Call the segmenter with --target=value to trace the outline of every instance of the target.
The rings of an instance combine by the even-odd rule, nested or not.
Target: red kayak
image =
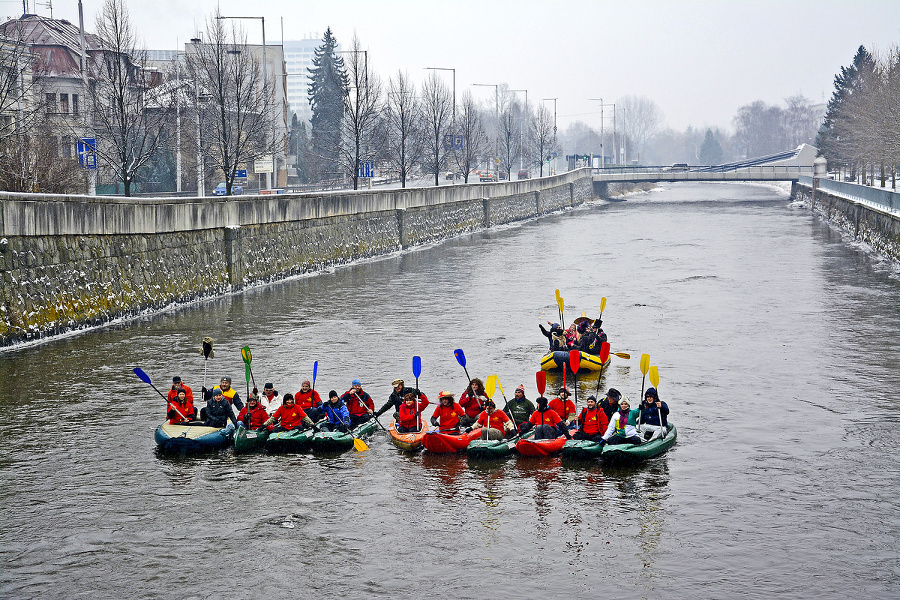
[[[434,453],[455,453],[467,448],[470,442],[480,437],[480,430],[475,430],[467,434],[465,433],[456,433],[432,431],[426,433],[422,439],[422,442],[427,451]]]
[[[557,453],[561,451],[567,440],[566,436],[561,436],[554,439],[548,439],[536,440],[532,438],[524,438],[519,440],[516,444],[516,448],[519,453],[524,456],[549,456]]]

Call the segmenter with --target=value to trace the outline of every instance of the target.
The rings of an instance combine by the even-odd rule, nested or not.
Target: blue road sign
[[[358,164],[358,177],[363,178],[374,178],[374,160],[360,160]]]
[[[460,151],[462,150],[463,146],[463,136],[459,135],[457,135],[453,137],[453,146],[455,150]]]
[[[76,148],[79,164],[82,167],[90,169],[97,169],[96,146],[96,142],[95,138],[81,138],[77,143]]]

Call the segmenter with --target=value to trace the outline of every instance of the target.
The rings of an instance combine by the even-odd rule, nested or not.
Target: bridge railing
[[[670,166],[634,165],[636,166],[617,166],[592,169],[593,174],[612,174],[617,173],[632,174],[685,173],[715,173],[736,172],[752,174],[787,174],[803,176],[803,175],[812,176],[814,172],[814,166],[780,165],[739,166],[719,165],[692,165],[686,168],[674,168]]]
[[[850,182],[835,181],[827,178],[818,178],[818,189],[823,190],[835,195],[853,200],[876,204],[891,210],[900,210],[900,193],[884,189],[867,186]],[[813,177],[801,177],[799,183],[813,187]]]

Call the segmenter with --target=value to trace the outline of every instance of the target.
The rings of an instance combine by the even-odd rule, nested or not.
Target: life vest
[[[596,407],[593,409],[583,408],[578,418],[579,429],[587,434],[592,435],[605,433],[608,426],[608,419],[602,409]]]
[[[429,403],[427,399],[419,400],[417,408],[415,401],[412,406],[408,406],[405,401],[398,409],[399,417],[398,425],[408,429],[419,428],[421,421],[421,412],[426,408]]]
[[[543,411],[539,409],[532,413],[529,421],[535,425],[544,425],[557,426],[561,421],[559,415],[554,411],[549,408]]]
[[[232,387],[228,387],[230,388],[226,391],[222,390],[223,396],[228,400],[230,404],[233,404],[233,399],[236,394],[236,390]],[[221,390],[220,386],[215,386],[213,390],[217,389]]]
[[[318,393],[313,390],[306,392],[298,392],[295,395],[295,404],[306,410],[321,406],[322,401]]]
[[[440,428],[443,429],[453,429],[458,428],[460,417],[464,414],[464,410],[459,404],[455,402],[448,406],[441,404],[437,406],[432,416],[439,418]]]
[[[273,415],[276,420],[280,420],[279,425],[286,430],[291,430],[297,428],[301,423],[303,419],[307,417],[306,413],[299,407],[296,405],[289,407],[282,405]]]
[[[238,416],[238,420],[243,422],[249,429],[257,429],[261,428],[269,416],[266,410],[258,403],[255,408],[251,410],[247,404],[242,408]]]

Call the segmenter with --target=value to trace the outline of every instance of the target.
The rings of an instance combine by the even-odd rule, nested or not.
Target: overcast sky
[[[859,44],[881,52],[900,44],[900,0],[682,0],[676,1],[514,0],[450,1],[350,0],[286,1],[272,0],[220,0],[223,15],[265,17],[267,43],[280,43],[282,17],[285,40],[320,37],[328,25],[345,48],[355,31],[368,53],[369,65],[386,79],[402,68],[419,81],[427,74],[425,67],[456,68],[457,96],[470,89],[480,99],[493,99],[493,90],[469,85],[507,83],[511,88],[527,89],[529,103],[556,96],[559,128],[579,119],[599,130],[600,114],[595,97],[610,103],[625,95],[644,95],[656,101],[668,126],[675,128],[717,126],[729,128],[738,107],[757,100],[780,105],[785,97],[801,93],[817,103],[831,96],[834,75],[851,61]],[[193,36],[217,5],[213,0],[126,0],[132,17],[149,49],[174,49]],[[53,0],[54,17],[77,21],[77,0]],[[94,18],[102,0],[83,0],[86,29],[93,31]],[[259,21],[243,21],[250,43],[262,40]],[[18,16],[22,3],[0,0],[0,15]],[[48,15],[48,8],[38,5],[36,13]]]

